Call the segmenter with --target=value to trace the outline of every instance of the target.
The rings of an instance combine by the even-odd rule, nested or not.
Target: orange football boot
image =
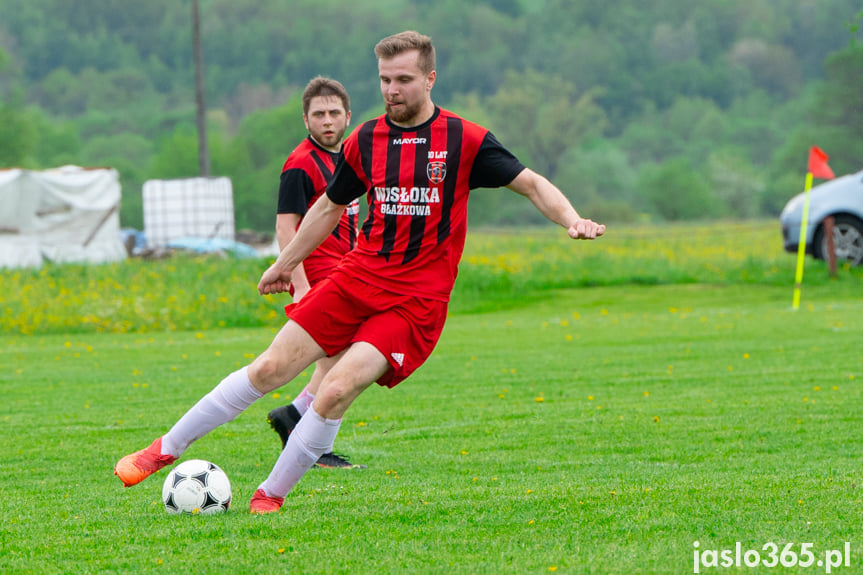
[[[284,503],[284,498],[280,497],[273,497],[267,496],[263,489],[257,489],[251,499],[250,504],[250,511],[254,514],[264,514],[278,512]]]
[[[114,471],[126,487],[136,485],[160,469],[173,463],[177,458],[171,455],[161,454],[162,437],[153,442],[149,447],[126,456],[121,459],[116,465]]]

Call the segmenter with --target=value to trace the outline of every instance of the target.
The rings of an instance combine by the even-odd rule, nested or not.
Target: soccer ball
[[[223,470],[211,462],[202,460],[189,460],[180,464],[171,471],[164,481],[162,493],[162,499],[167,512],[173,514],[215,514],[227,510],[231,502],[232,494],[230,482]]]

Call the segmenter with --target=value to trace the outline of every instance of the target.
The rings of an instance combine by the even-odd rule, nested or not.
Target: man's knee
[[[315,410],[321,416],[332,419],[339,419],[357,396],[367,387],[369,383],[356,381],[349,378],[342,377],[330,371],[322,382],[314,401]]]
[[[268,349],[254,360],[250,366],[248,372],[249,378],[254,387],[263,392],[266,393],[286,383],[280,379],[280,363],[277,357]]]

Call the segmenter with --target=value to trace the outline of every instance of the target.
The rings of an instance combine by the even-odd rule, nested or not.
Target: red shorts
[[[447,302],[392,293],[356,279],[337,269],[307,294],[299,303],[289,305],[286,309],[289,318],[299,324],[329,356],[335,355],[357,341],[371,344],[387,358],[391,368],[376,382],[380,385],[392,388],[410,375],[429,357],[441,334],[447,316]]]
[[[307,257],[303,262],[303,269],[310,287],[312,287],[319,283],[329,275],[338,265],[341,260],[341,256],[336,256],[325,254],[315,254]],[[289,288],[289,292],[293,297],[294,293],[294,287],[292,283]]]

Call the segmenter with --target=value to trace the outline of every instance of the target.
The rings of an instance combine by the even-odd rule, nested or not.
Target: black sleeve
[[[365,194],[367,190],[365,186],[350,164],[346,161],[342,153],[336,165],[333,177],[328,186],[326,193],[330,200],[339,205],[348,205],[354,200]]]
[[[309,203],[314,196],[314,185],[312,179],[304,170],[296,168],[290,168],[281,173],[277,213],[282,214],[292,213],[304,216],[307,212]]]
[[[488,132],[483,140],[472,167],[469,180],[470,189],[481,188],[496,188],[508,185],[525,169],[524,165],[510,152],[502,146],[492,133]]]

